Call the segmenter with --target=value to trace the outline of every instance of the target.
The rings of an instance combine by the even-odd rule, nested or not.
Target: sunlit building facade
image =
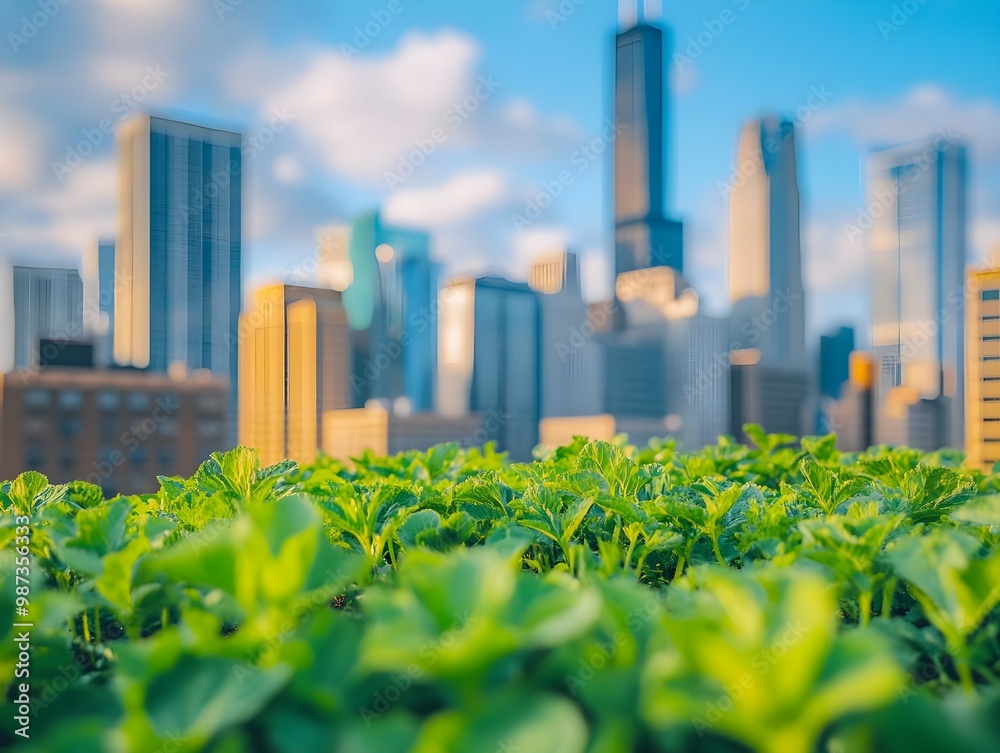
[[[441,289],[439,305],[439,354],[438,409],[441,415],[458,418],[475,412],[497,416],[496,439],[499,449],[509,452],[513,460],[530,460],[532,451],[538,440],[538,424],[541,413],[541,315],[538,294],[527,285],[498,278],[487,278],[454,280]]]
[[[966,332],[967,339],[966,352],[966,450],[969,464],[988,472],[1000,459],[1000,269],[970,271],[968,285]]]
[[[130,119],[119,129],[119,227],[116,252],[116,275],[120,283],[115,294],[114,358],[117,363],[158,371],[206,369],[230,381],[231,415],[235,416],[239,340],[237,333],[242,291],[242,159],[240,134],[141,114]],[[236,434],[233,425],[228,434],[233,441]]]
[[[876,371],[874,385],[876,443],[905,444],[928,450],[964,446],[964,298],[966,251],[966,150],[960,143],[942,139],[878,152],[870,158],[868,182],[869,210],[872,216],[868,242],[874,270],[872,340]]]
[[[278,284],[265,287],[256,293],[252,306],[241,317],[240,389],[239,408],[240,444],[259,449],[262,463],[271,464],[287,458],[303,463],[313,462],[322,441],[323,414],[329,411],[351,407],[350,380],[352,373],[350,333],[339,293],[331,290]]]
[[[87,334],[93,341],[95,363],[103,367],[113,362],[114,303],[116,286],[115,257],[115,243],[113,239],[100,239],[87,248],[83,256],[82,274],[84,299],[83,310],[84,327]]]
[[[792,121],[771,116],[747,122],[740,135],[734,181],[730,187],[730,259],[728,268],[733,342],[741,348],[757,348],[768,363],[805,366],[805,295],[802,280],[800,233],[800,210],[794,125]]]

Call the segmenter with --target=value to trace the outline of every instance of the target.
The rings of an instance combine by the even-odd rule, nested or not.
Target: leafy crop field
[[[492,451],[445,445],[388,459],[366,455],[351,469],[328,459],[302,469],[288,463],[261,469],[252,450],[216,454],[190,479],[162,478],[159,494],[107,500],[86,482],[54,487],[31,472],[1,486],[0,676],[8,702],[0,728],[0,747],[36,752],[137,751],[401,753],[614,753],[632,751],[878,752],[1000,751],[1000,477],[963,468],[961,454],[878,448],[860,455],[837,453],[832,437],[795,440],[749,428],[755,447],[727,442],[685,455],[666,442],[645,448],[578,440],[529,464],[511,464]],[[30,666],[17,640],[29,621]],[[30,696],[30,716],[17,721],[21,693]]]

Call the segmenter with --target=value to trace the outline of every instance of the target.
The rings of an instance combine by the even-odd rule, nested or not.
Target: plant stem
[[[101,634],[100,611],[100,607],[95,605],[95,629],[96,639],[98,643],[101,641],[102,633]]]
[[[91,639],[90,635],[88,617],[86,608],[83,609],[82,616],[82,625],[84,640],[89,643]]]
[[[870,622],[872,607],[873,596],[871,590],[864,590],[859,596],[859,624],[863,627],[868,626]]]
[[[955,664],[962,688],[967,695],[975,696],[976,692],[971,671],[969,660],[964,649],[963,651],[955,656]]]
[[[892,604],[898,578],[890,577],[886,581],[883,587],[879,615],[887,618],[891,616]]]
[[[678,557],[673,577],[672,577],[671,581],[677,580],[683,573],[684,568],[685,564],[685,556],[682,552]]]
[[[716,557],[719,564],[723,566],[727,566],[727,563],[724,558],[721,552],[718,541],[718,537],[716,535],[712,535],[711,539],[712,541],[712,547]]]

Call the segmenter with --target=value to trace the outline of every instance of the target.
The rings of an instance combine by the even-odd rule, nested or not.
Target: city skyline
[[[31,254],[67,267],[94,237],[113,232],[113,138],[101,125],[132,105],[184,111],[240,123],[255,158],[248,183],[259,212],[248,224],[248,270],[251,283],[280,279],[290,263],[312,255],[316,227],[348,220],[383,203],[389,221],[410,226],[414,217],[433,223],[437,253],[454,268],[456,249],[474,249],[461,260],[484,273],[491,262],[523,280],[535,251],[567,244],[581,253],[585,292],[609,294],[611,247],[605,209],[605,165],[598,158],[577,174],[571,158],[580,145],[600,136],[608,115],[610,40],[617,29],[613,4],[579,3],[566,15],[556,3],[535,2],[471,10],[436,2],[401,6],[367,43],[351,38],[386,7],[383,3],[335,3],[308,32],[298,20],[244,4],[224,4],[228,11],[195,10],[190,3],[150,3],[141,11],[109,0],[94,13],[128,14],[135,38],[106,37],[66,6],[24,46],[9,50],[3,79],[12,105],[1,132],[25,138],[8,174],[0,217],[0,255],[10,263]],[[796,13],[788,3],[725,2],[696,7],[667,2],[662,19],[678,55],[667,62],[666,150],[677,164],[666,168],[667,215],[684,220],[687,274],[713,311],[727,309],[719,264],[727,255],[724,189],[736,151],[739,124],[767,109],[795,117],[802,131],[803,253],[809,300],[809,339],[841,322],[854,325],[865,345],[868,322],[864,244],[850,230],[867,208],[861,169],[868,150],[880,143],[905,143],[950,126],[970,142],[970,261],[983,256],[996,244],[997,104],[991,85],[990,46],[974,40],[1000,21],[986,3],[976,5],[977,25],[931,2],[893,22],[893,7],[813,4],[809,13]],[[91,65],[126,59],[112,83],[136,87],[144,102],[121,101],[103,77],[93,77],[64,100],[63,117],[29,135],[25,125],[56,106],[35,100],[25,82],[49,78],[75,53],[62,51],[60,23],[73,27]],[[380,83],[391,89],[405,63],[422,59],[440,82],[433,107],[415,110],[412,134],[383,133],[398,124],[382,98],[362,98],[358,85]],[[202,43],[226,41],[227,60],[203,46],[214,73],[195,83],[177,52],[151,44],[152,29],[186,24]],[[859,29],[858,62],[832,58],[826,40],[814,40],[815,55],[803,56],[803,40],[786,34],[797,22],[805,30],[822,24]],[[567,165],[575,183],[532,225],[519,234],[509,220]],[[346,92],[342,100],[282,111],[273,91],[283,81],[289,97],[301,96],[323,71]],[[531,75],[501,47],[498,35],[515,23],[541,66]],[[429,137],[434,151],[393,191],[386,184],[385,173],[401,172],[399,159]],[[260,63],[293,39],[306,41],[307,66],[291,73],[272,55],[270,71]],[[86,130],[102,141],[70,173],[54,174]],[[359,122],[367,124],[372,144],[334,160],[330,146],[357,132]],[[781,38],[784,43],[751,65],[736,65],[753,39]],[[923,56],[929,34],[956,26],[965,43],[958,56],[950,33],[934,40],[940,55]],[[507,192],[502,212],[488,202],[471,222],[461,207],[496,195],[498,185]],[[319,133],[324,122],[354,105],[356,118],[342,120],[343,135]],[[0,22],[19,35],[22,2],[0,11]],[[448,109],[466,89],[477,95],[475,112]],[[567,49],[601,50],[567,68]],[[256,57],[245,51],[242,37],[261,41]],[[769,71],[767,86],[752,78],[762,65]],[[784,56],[797,59],[798,75],[784,69]],[[44,228],[31,222],[61,207]],[[253,93],[246,86],[251,76],[261,84]],[[447,138],[434,142],[435,123]]]

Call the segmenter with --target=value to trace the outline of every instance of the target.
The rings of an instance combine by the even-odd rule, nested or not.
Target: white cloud
[[[435,128],[445,127],[445,113],[475,90],[474,66],[480,54],[478,43],[465,36],[449,30],[430,35],[415,32],[407,33],[391,55],[349,59],[338,50],[328,49],[312,52],[288,80],[275,82],[261,111],[266,113],[275,108],[286,108],[295,115],[294,127],[302,134],[307,146],[327,167],[348,178],[371,183],[382,181],[385,172],[395,167],[399,156],[414,149],[416,139],[427,139]],[[255,70],[244,69],[243,80],[233,82],[237,91],[248,87],[260,94],[260,81]]]
[[[42,154],[48,129],[36,119],[15,110],[10,109],[0,113],[0,191],[22,189],[34,185],[39,167],[43,163]]]
[[[384,205],[384,216],[390,222],[406,225],[435,228],[465,222],[486,210],[497,207],[509,198],[510,188],[508,178],[501,170],[488,169],[457,173],[445,182],[436,186],[399,190],[388,198]]]
[[[820,136],[833,132],[847,133],[862,148],[868,148],[905,143],[932,137],[937,131],[954,132],[971,146],[976,160],[1000,160],[1000,104],[990,100],[960,100],[943,88],[934,84],[923,84],[912,88],[898,99],[875,102],[854,98],[828,105],[814,113],[803,125],[806,136]]]
[[[272,171],[275,179],[284,184],[292,184],[301,182],[304,174],[304,170],[300,161],[294,157],[286,154],[279,157],[275,160],[272,166]]]
[[[546,227],[534,227],[526,229],[514,237],[514,257],[513,261],[519,269],[528,270],[535,261],[542,255],[560,251],[567,250],[571,235],[567,228],[559,226],[550,226]]]

